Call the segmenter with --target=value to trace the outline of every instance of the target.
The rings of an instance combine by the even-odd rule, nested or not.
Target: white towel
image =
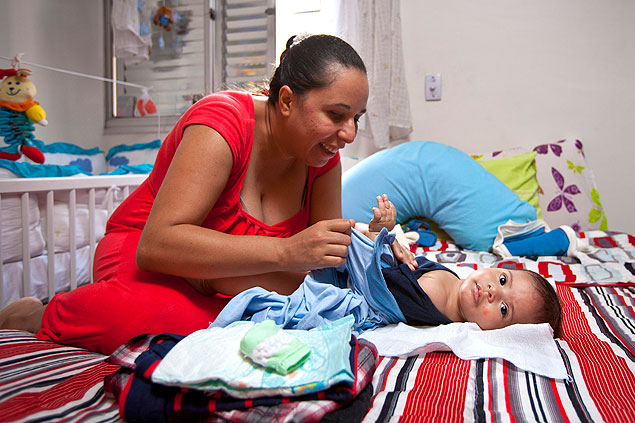
[[[568,379],[567,372],[553,336],[553,332],[549,324],[515,324],[502,329],[482,331],[476,323],[454,323],[433,327],[412,327],[399,322],[399,324],[386,326],[363,334],[358,337],[374,343],[380,355],[389,356],[407,356],[436,351],[451,351],[461,359],[468,360],[483,358],[502,358],[512,363],[518,368],[555,379]]]

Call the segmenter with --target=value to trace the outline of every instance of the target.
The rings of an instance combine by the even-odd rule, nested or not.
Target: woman
[[[316,35],[290,39],[272,78],[267,98],[240,92],[223,92],[205,97],[186,112],[163,142],[150,177],[112,214],[95,254],[94,274],[96,283],[56,295],[46,307],[33,298],[19,300],[0,313],[0,326],[36,331],[39,339],[79,346],[107,354],[129,339],[142,333],[172,332],[186,334],[208,326],[232,295],[256,285],[288,295],[297,288],[308,270],[344,264],[350,239],[351,222],[341,218],[341,169],[338,150],[355,139],[358,120],[365,111],[369,87],[363,62],[351,46],[335,36]]]

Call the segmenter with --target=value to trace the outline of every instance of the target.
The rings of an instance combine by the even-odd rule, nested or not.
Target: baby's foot
[[[369,232],[379,232],[384,227],[389,231],[393,229],[396,223],[396,211],[394,206],[388,199],[387,195],[383,194],[382,196],[377,196],[378,207],[373,207],[373,217],[369,224]]]

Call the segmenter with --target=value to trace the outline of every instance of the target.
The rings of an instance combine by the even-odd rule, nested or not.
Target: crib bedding
[[[464,361],[447,352],[437,352],[411,357],[380,357],[373,379],[373,402],[364,422],[387,421],[417,422],[458,421],[577,421],[616,422],[635,421],[635,279],[635,236],[614,232],[592,231],[580,234],[598,249],[593,253],[574,258],[560,257],[516,257],[501,259],[488,253],[462,250],[450,241],[440,241],[432,247],[417,247],[416,252],[461,272],[483,266],[524,267],[536,270],[556,281],[564,312],[563,333],[556,343],[570,375],[569,380],[554,380],[523,371],[501,359]],[[119,421],[117,405],[104,391],[104,377],[115,372],[117,367],[104,361],[107,357],[80,349],[38,341],[30,334],[17,331],[0,331],[0,421]]]
[[[56,252],[65,252],[70,250],[70,208],[69,193],[65,191],[53,191],[54,199],[51,217],[47,214],[46,194],[35,192],[29,195],[28,204],[28,225],[29,237],[29,252],[31,257],[35,257],[45,253],[50,249]],[[22,217],[21,196],[14,194],[3,194],[0,198],[0,210],[3,216],[2,225],[2,263],[9,263],[22,260]],[[93,229],[95,240],[99,241],[103,236],[109,213],[107,198],[112,192],[113,198],[113,204],[118,204],[124,199],[117,187],[95,190],[95,206],[92,218],[96,221]],[[76,248],[88,245],[90,239],[89,220],[91,215],[88,204],[88,196],[86,190],[80,190],[76,193],[74,238]],[[53,232],[52,245],[48,245],[46,237],[48,227],[51,223],[48,219],[52,220]]]
[[[30,259],[30,292],[21,296],[22,285],[23,265],[21,261],[2,264],[3,277],[2,284],[1,308],[24,296],[33,296],[45,302],[49,300],[48,275],[48,255],[46,253]],[[53,288],[55,292],[67,291],[71,289],[70,282],[71,254],[67,251],[53,254],[54,266],[54,281]],[[90,245],[76,249],[75,262],[75,271],[76,285],[80,286],[90,282]]]
[[[108,217],[130,192],[146,178],[147,174],[27,178],[21,178],[17,175],[0,172],[0,269],[0,306],[3,307],[22,296],[34,296],[42,300],[48,300],[54,293],[74,288],[91,280],[91,257],[98,242],[103,236]],[[29,274],[29,287],[24,286],[22,274]],[[49,251],[52,257],[53,268],[49,266]],[[54,275],[49,285],[49,271]]]

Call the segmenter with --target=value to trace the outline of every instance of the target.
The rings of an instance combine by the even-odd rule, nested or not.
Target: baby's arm
[[[377,196],[378,207],[373,207],[373,217],[368,225],[356,223],[354,227],[373,241],[374,241],[383,227],[390,231],[394,229],[396,222],[396,209],[392,202],[389,201],[387,195]],[[396,259],[401,262],[407,264],[413,270],[418,267],[415,257],[406,246],[400,244],[396,239],[391,246]]]

